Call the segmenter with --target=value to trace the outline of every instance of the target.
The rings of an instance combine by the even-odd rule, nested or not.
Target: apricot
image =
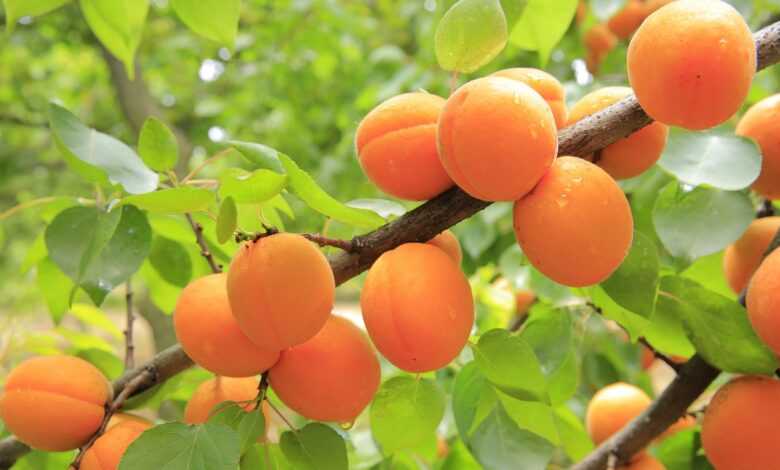
[[[780,382],[772,378],[756,376],[747,376],[734,379],[719,389],[708,406],[703,419],[701,437],[706,456],[717,470],[773,469],[777,467],[777,445],[780,428]]]
[[[452,231],[446,230],[427,242],[430,244],[436,246],[441,249],[453,259],[457,265],[460,265],[462,260],[462,252],[459,241]]]
[[[282,352],[280,360],[269,372],[269,384],[283,403],[303,416],[312,420],[351,423],[371,401],[379,386],[381,373],[378,358],[366,335],[348,320],[332,315],[320,332],[311,340]]]
[[[21,441],[33,448],[46,451],[64,451],[79,448],[98,430],[104,416],[104,405],[112,398],[112,388],[105,376],[95,367],[87,361],[72,356],[45,356],[26,360],[11,371],[6,380],[4,393],[0,399],[0,415],[7,429]]]
[[[487,201],[514,201],[529,192],[549,167],[557,153],[557,131],[554,116],[548,104],[537,92],[522,82],[501,77],[488,76],[474,80],[460,87],[447,101],[439,119],[438,130],[439,155],[446,171],[459,187],[473,197]]]
[[[627,39],[640,25],[647,15],[647,11],[642,1],[638,0],[628,0],[625,6],[608,20],[607,26],[611,32],[621,39]]]
[[[107,430],[113,427],[118,425],[129,421],[135,423],[152,426],[150,425],[154,424],[149,420],[143,417],[135,415],[136,414],[118,412],[112,415],[106,427]]]
[[[604,280],[619,267],[631,247],[633,235],[633,221],[628,201],[620,188],[606,172],[594,164],[575,157],[561,157],[556,160],[548,172],[530,194],[514,204],[514,229],[519,244],[533,266],[554,281],[568,286],[577,287],[595,284]]]
[[[619,382],[607,386],[598,391],[589,402],[586,413],[586,425],[588,433],[595,444],[599,445],[621,429],[645,410],[651,403],[650,397],[643,391],[637,387],[626,383]]]
[[[567,121],[567,111],[565,101],[565,90],[559,81],[552,75],[542,70],[531,68],[510,68],[494,72],[491,76],[511,79],[524,83],[529,86],[540,95],[548,104],[553,114],[557,127],[561,128],[565,126]]]
[[[673,435],[684,430],[692,428],[696,426],[696,420],[693,416],[687,415],[680,418],[658,437],[658,440],[662,440],[672,436]]]
[[[116,425],[109,429],[95,441],[92,447],[85,452],[80,467],[81,470],[115,470],[119,468],[119,464],[123,455],[132,442],[140,436],[143,432],[151,427],[151,424],[143,423],[131,420],[126,420]]]
[[[361,308],[367,331],[380,353],[399,368],[411,372],[424,372],[439,369],[455,359],[467,342],[474,319],[474,306],[470,286],[465,276],[445,253],[427,244],[407,243],[382,254],[369,270],[361,295]]]
[[[583,37],[584,44],[587,51],[586,58],[586,64],[589,71],[594,74],[598,73],[600,66],[604,59],[617,44],[618,38],[609,30],[605,24],[596,24],[586,31]]]
[[[748,316],[754,330],[761,340],[780,357],[780,250],[775,250],[766,257],[755,272],[749,284],[747,292],[747,308]]]
[[[780,228],[780,217],[775,216],[755,219],[737,241],[727,247],[724,253],[723,262],[724,273],[730,287],[737,294],[741,293],[747,286],[752,275],[761,263],[764,254],[776,233]]]
[[[631,463],[627,466],[617,467],[622,470],[666,470],[666,468],[660,461],[646,453],[642,453],[634,458]]]
[[[625,179],[637,176],[652,167],[659,159],[665,146],[668,134],[668,127],[658,122],[654,122],[586,158],[601,167],[615,179]],[[570,108],[569,121],[570,125],[611,105],[632,94],[632,90],[627,87],[604,87],[586,95]]]
[[[215,377],[200,384],[193,393],[184,410],[184,422],[188,424],[198,424],[206,422],[212,415],[221,411],[215,407],[224,402],[236,402],[249,412],[254,406],[253,401],[258,394],[259,381],[254,377],[235,378],[227,377]]]
[[[184,350],[196,364],[218,375],[233,377],[248,377],[264,372],[278,360],[279,352],[260,348],[242,332],[231,310],[227,292],[227,275],[223,273],[209,275],[196,279],[183,289],[178,300],[173,318],[176,335]]]
[[[515,294],[516,304],[516,313],[521,314],[526,313],[529,309],[536,299],[534,292],[528,289],[518,289]]]
[[[780,199],[780,142],[777,138],[780,127],[778,123],[780,118],[780,94],[776,94],[760,101],[749,108],[736,127],[737,135],[748,137],[756,141],[762,154],[762,167],[759,176],[752,186],[753,190],[768,199]]]
[[[747,95],[756,69],[756,50],[751,32],[744,20],[733,7],[720,0],[678,0],[660,8],[644,21],[634,35],[628,47],[627,66],[629,81],[640,104],[650,117],[662,123],[694,130],[710,128],[724,122],[736,113]]]
[[[454,184],[445,171],[439,159],[436,140],[436,128],[438,119],[445,102],[441,97],[423,92],[415,92],[398,95],[382,103],[367,114],[358,126],[356,136],[356,149],[362,169],[370,180],[386,193],[402,199],[413,200],[426,200],[438,195]]]
[[[304,342],[311,338],[323,327],[329,316],[334,303],[335,283],[332,271],[326,258],[316,246],[300,235],[285,233],[280,233],[243,244],[232,261],[227,278],[227,291],[231,309],[241,329],[256,345],[266,350],[279,351]]]
[[[651,14],[662,7],[675,0],[645,0],[644,4],[645,12],[645,17]]]

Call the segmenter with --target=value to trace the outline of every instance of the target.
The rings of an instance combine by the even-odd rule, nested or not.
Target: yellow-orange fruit
[[[132,442],[140,436],[143,432],[151,427],[151,424],[142,423],[137,421],[127,420],[112,427],[96,440],[92,447],[85,452],[80,467],[81,470],[114,470],[118,469],[121,459],[125,452]]]
[[[610,51],[616,46],[618,39],[607,27],[605,24],[596,24],[586,31],[583,37],[583,42],[587,51],[586,56],[586,61],[587,69],[593,74],[597,74],[601,64]]]
[[[696,426],[696,420],[693,416],[687,415],[680,418],[658,437],[658,440],[662,440],[667,438],[675,434],[684,430],[692,428]]]
[[[335,283],[332,271],[326,258],[315,245],[298,234],[280,233],[243,244],[232,261],[227,278],[227,290],[231,309],[241,329],[255,344],[264,349],[278,351],[305,342],[316,334],[326,322],[334,303]]]
[[[736,293],[741,293],[747,286],[752,275],[761,263],[763,256],[775,234],[780,228],[780,217],[775,216],[757,219],[753,221],[739,239],[727,247],[724,253],[723,264],[724,273],[730,287]]]
[[[227,275],[223,273],[209,275],[196,279],[183,289],[178,300],[173,318],[176,335],[187,355],[198,365],[216,374],[231,377],[247,377],[259,374],[271,367],[278,359],[280,353],[259,347],[250,340],[241,330],[231,311],[226,289]]]
[[[665,146],[668,134],[668,127],[658,122],[653,123],[610,145],[588,158],[606,171],[615,179],[625,179],[637,176],[653,166],[659,159]],[[573,105],[569,114],[569,125],[570,125],[611,105],[632,94],[632,90],[628,87],[604,87],[586,95]]]
[[[607,26],[611,32],[615,34],[618,38],[627,39],[640,25],[647,15],[647,11],[642,1],[638,0],[628,0],[625,6],[608,20]]]
[[[575,21],[578,26],[586,19],[588,11],[588,7],[585,0],[579,0],[575,14]]]
[[[747,306],[748,316],[753,328],[762,341],[780,357],[780,249],[776,249],[768,256],[764,260],[755,272],[749,284],[747,294]]]
[[[760,148],[762,156],[762,168],[759,176],[752,186],[757,193],[769,199],[780,199],[780,140],[777,136],[780,132],[780,94],[776,94],[760,101],[752,106],[741,119],[736,128],[736,134],[754,139]]]
[[[21,441],[33,448],[46,451],[65,451],[80,447],[97,431],[104,416],[104,404],[111,399],[112,391],[110,384],[101,372],[87,361],[72,356],[45,356],[26,360],[13,369],[7,377],[4,393],[0,398],[0,417],[8,430]]]
[[[119,412],[112,415],[106,427],[107,430],[113,427],[128,421],[142,425],[147,425],[151,426],[153,423],[149,420],[143,417],[139,416],[129,413],[123,413]]]
[[[703,419],[701,436],[702,444],[708,459],[717,470],[777,469],[777,444],[780,431],[780,382],[772,378],[755,376],[735,378],[717,392],[708,406]]]
[[[736,113],[747,95],[756,69],[756,50],[751,32],[744,20],[733,7],[719,0],[678,0],[659,9],[648,17],[635,33],[629,45],[627,57],[627,68],[630,83],[643,109],[654,119],[665,124],[696,130],[709,128],[724,122]]]
[[[536,299],[536,297],[533,291],[526,289],[518,289],[515,294],[516,302],[516,312],[519,314],[526,313],[529,309]]]
[[[619,382],[605,387],[598,391],[592,398],[588,405],[586,415],[586,427],[591,438],[597,446],[606,440],[643,412],[651,403],[650,397],[643,391],[637,387],[626,383]]]
[[[198,424],[206,422],[212,414],[220,412],[215,407],[224,402],[236,402],[246,410],[251,410],[254,405],[253,400],[257,397],[259,381],[254,377],[237,378],[223,377],[215,377],[200,384],[196,389],[185,407],[184,416],[184,422],[188,424]]]
[[[631,463],[627,466],[619,467],[619,469],[624,470],[666,470],[666,467],[659,461],[653,457],[646,453],[642,453],[634,458]]]
[[[633,221],[628,201],[620,188],[606,172],[594,164],[575,157],[561,157],[556,160],[549,171],[530,194],[514,204],[514,225],[516,237],[526,256],[537,269],[554,281],[568,286],[581,287],[601,282],[617,269],[629,251],[633,236]]]
[[[346,423],[352,422],[371,401],[379,386],[381,373],[378,358],[366,335],[348,320],[332,315],[321,331],[311,340],[282,352],[280,360],[269,372],[269,383],[280,399],[289,407],[305,417],[313,420]]]
[[[553,114],[557,127],[561,128],[565,126],[567,121],[567,111],[565,101],[565,90],[559,81],[552,75],[542,70],[531,68],[510,68],[495,72],[490,76],[502,77],[518,81],[524,83],[529,86],[540,95],[548,104]]]
[[[457,265],[460,265],[462,260],[462,253],[459,241],[452,231],[448,230],[446,230],[427,242],[438,247],[450,256],[454,260]]]
[[[444,367],[458,355],[467,342],[474,319],[474,306],[470,287],[465,276],[444,252],[427,244],[407,243],[393,250],[383,253],[369,270],[361,295],[361,308],[368,333],[379,351],[392,363],[401,369],[412,372],[426,372]]]
[[[506,78],[489,76],[471,81],[458,89],[447,101],[439,119],[438,130],[439,155],[446,171],[458,186],[473,197],[488,201],[512,201],[518,199],[531,190],[549,167],[557,152],[557,131],[554,117],[549,106],[539,94],[526,84]]]
[[[424,200],[432,198],[452,186],[453,182],[444,170],[438,156],[436,140],[436,125],[445,100],[438,96],[422,92],[416,92],[398,95],[382,103],[366,115],[357,128],[356,139],[356,148],[361,166],[370,180],[386,193],[402,199],[413,200]]]
[[[651,14],[662,7],[675,0],[645,0],[644,4],[645,12],[645,17]]]

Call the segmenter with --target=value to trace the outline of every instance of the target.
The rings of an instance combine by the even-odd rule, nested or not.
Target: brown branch
[[[772,201],[768,199],[764,199],[761,203],[757,213],[757,218],[771,217],[775,215],[775,211],[774,206]]]
[[[330,238],[320,234],[304,233],[306,234],[302,234],[303,237],[315,243],[320,246],[329,246],[338,248],[347,252],[355,252],[355,246],[352,240],[346,240]]]
[[[218,273],[222,271],[221,265],[217,263],[209,249],[203,234],[203,229],[202,225],[196,222],[195,222],[190,213],[185,213],[185,216],[191,226],[196,238],[197,243],[201,249],[201,254],[205,259],[214,273]]]
[[[135,367],[134,354],[135,348],[133,338],[134,313],[133,310],[133,293],[131,281],[129,278],[125,284],[126,288],[125,298],[126,304],[126,328],[124,332],[125,340],[125,370],[129,370]]]
[[[653,353],[656,358],[660,360],[666,364],[676,372],[679,372],[681,368],[681,364],[679,364],[666,355],[656,350],[644,337],[640,337],[637,341],[647,348]]]

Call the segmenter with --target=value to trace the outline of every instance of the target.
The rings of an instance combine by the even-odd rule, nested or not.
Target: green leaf
[[[237,32],[240,12],[240,0],[172,0],[171,5],[178,16],[194,33],[233,49]]]
[[[336,431],[321,423],[310,423],[298,431],[287,431],[282,434],[280,444],[283,453],[296,469],[303,470],[348,470],[347,454],[345,442]]]
[[[392,217],[398,217],[404,214],[406,211],[405,207],[397,202],[385,199],[371,198],[366,198],[364,199],[355,199],[347,202],[346,205],[350,207],[369,210],[374,212],[384,219],[388,219]]]
[[[705,288],[693,281],[680,276],[665,276],[661,280],[658,304],[658,309],[666,309],[683,320],[690,339],[696,347],[696,351],[709,363],[725,372],[765,374],[772,374],[778,367],[777,358],[760,340],[752,329],[745,309],[735,301],[719,295]]]
[[[185,469],[234,470],[239,467],[240,449],[238,433],[225,425],[208,423],[204,425],[190,426],[179,423],[166,423],[147,430],[143,434],[130,444],[121,460],[118,470],[159,469]]]
[[[499,0],[458,0],[442,17],[437,27],[435,35],[435,52],[439,64],[444,70],[468,73],[475,71],[495,58],[506,45],[508,35],[507,22]]]
[[[149,212],[164,213],[182,213],[202,211],[207,210],[209,206],[214,199],[214,193],[206,189],[189,187],[178,187],[165,189],[144,194],[127,196],[122,200],[122,204],[131,204]]]
[[[51,102],[48,109],[50,126],[56,143],[68,162],[82,177],[99,184],[121,184],[127,193],[136,194],[146,193],[154,190],[158,183],[158,175],[146,167],[138,155],[126,144],[108,135],[86,127],[68,110]]]
[[[281,153],[272,148],[262,144],[237,141],[229,141],[228,143],[238,151],[245,159],[261,168],[269,169],[280,174],[285,174],[285,169],[280,160],[279,156]]]
[[[223,424],[237,431],[238,432],[241,445],[241,454],[245,452],[252,446],[265,434],[265,418],[260,408],[255,409],[251,411],[247,411],[234,402],[222,404],[225,406],[218,405],[219,412],[209,418],[209,423]]]
[[[655,455],[663,464],[666,470],[713,470],[713,468],[702,453],[701,445],[700,432],[694,429],[690,429],[681,431],[661,441],[655,448]]]
[[[737,192],[728,192],[716,189],[699,187],[687,192],[675,182],[671,182],[662,190],[657,199],[653,211],[653,220],[657,233],[667,250],[674,256],[690,262],[698,258],[721,250],[739,238],[753,219],[753,209],[749,197],[745,194]]]
[[[538,51],[542,66],[545,66],[551,52],[567,31],[576,11],[578,0],[528,0],[528,3],[511,33],[510,42],[514,45],[523,49]]]
[[[41,293],[45,300],[51,317],[54,324],[59,324],[64,315],[68,310],[70,302],[70,296],[73,289],[74,285],[70,278],[60,270],[54,262],[47,257],[37,264],[37,283]]]
[[[604,317],[614,321],[626,329],[632,341],[636,341],[639,337],[644,335],[649,323],[648,319],[622,307],[613,300],[604,290],[601,286],[596,286],[589,290],[592,302],[601,308]]]
[[[406,376],[397,376],[384,382],[375,396],[370,408],[370,418],[371,430],[375,440],[380,444],[384,454],[391,454],[397,450],[412,448],[424,441],[426,437],[433,435],[444,414],[445,408],[445,396],[436,383],[429,379]],[[405,432],[397,432],[402,428]]]
[[[89,362],[96,367],[110,380],[115,380],[124,372],[124,362],[113,353],[102,349],[92,348],[78,350],[75,355]]]
[[[687,332],[682,319],[670,310],[657,308],[650,319],[650,323],[644,331],[644,337],[656,350],[670,356],[674,356],[691,357],[695,352],[695,348],[688,338]]]
[[[253,446],[242,456],[240,470],[294,470],[282,452],[280,447],[277,445],[266,443],[264,444],[258,444]]]
[[[165,124],[155,117],[150,117],[145,122],[140,132],[138,144],[138,152],[146,165],[152,169],[159,172],[163,172],[174,168],[178,160],[179,153],[177,140],[175,135]]]
[[[649,317],[652,313],[655,305],[660,268],[660,260],[656,246],[651,239],[639,232],[634,232],[633,243],[628,255],[618,269],[606,280],[602,282],[601,286],[608,295],[617,303],[629,310],[645,317]]]
[[[479,417],[480,403],[484,403],[491,407],[496,399],[492,388],[480,370],[476,362],[472,361],[467,364],[457,373],[452,394],[452,408],[458,433],[464,441],[468,441],[472,429],[480,423]]]
[[[229,196],[222,201],[218,215],[216,228],[218,241],[223,244],[230,240],[237,227],[237,207],[232,197]]]
[[[752,140],[719,130],[713,130],[702,132],[686,132],[673,129],[663,153],[658,163],[663,169],[671,173],[681,182],[694,186],[707,185],[726,190],[738,190],[746,188],[757,178],[761,170],[761,155],[757,146]]]
[[[69,467],[75,456],[75,451],[59,452],[51,452],[37,451],[33,451],[19,459],[13,466],[13,470],[57,470]]]
[[[25,274],[34,266],[47,257],[47,252],[43,233],[41,231],[30,246],[20,267],[20,273]]]
[[[123,340],[123,333],[109,317],[104,311],[92,305],[81,303],[76,303],[71,306],[70,315],[76,318],[86,326],[94,327],[108,333],[115,339],[119,340]]]
[[[538,360],[531,345],[524,339],[503,329],[494,329],[482,335],[477,345],[473,347],[475,360],[481,371],[489,381],[499,389],[516,398],[537,400],[545,398],[546,392],[545,379]]]
[[[272,170],[265,169],[261,169],[249,172],[239,168],[228,168],[221,175],[219,179],[219,194],[222,198],[233,197],[236,203],[259,203],[264,202],[279,194],[284,188],[287,182],[287,177]]]
[[[683,271],[681,275],[697,282],[703,286],[724,296],[734,299],[736,295],[731,289],[726,280],[723,267],[723,260],[724,252],[720,251],[700,258]]]
[[[501,5],[505,15],[506,21],[508,26],[507,30],[511,31],[516,22],[519,18],[521,14],[527,3],[527,0],[501,0]]]
[[[112,54],[123,62],[128,75],[132,80],[134,77],[134,59],[136,50],[140,42],[149,7],[149,0],[80,0],[80,5],[87,24],[100,41]]]
[[[3,0],[6,18],[7,33],[10,35],[13,31],[17,20],[25,16],[39,16],[54,10],[69,2],[71,0]]]
[[[175,286],[184,287],[188,284],[192,277],[192,266],[189,254],[186,250],[179,242],[158,235],[154,235],[149,256],[149,260],[151,264],[164,280]]]
[[[593,450],[594,446],[585,428],[580,420],[571,410],[564,406],[560,406],[554,410],[554,418],[564,450],[571,460],[576,462],[581,460]]]
[[[100,304],[108,293],[116,286],[125,281],[139,268],[149,252],[151,243],[151,229],[144,214],[133,206],[124,206],[108,213],[102,212],[94,208],[74,207],[61,211],[46,229],[45,240],[49,256],[64,273],[87,292],[95,304]]]

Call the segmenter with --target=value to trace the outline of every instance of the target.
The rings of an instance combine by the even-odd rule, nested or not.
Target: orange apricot
[[[635,457],[628,466],[617,467],[621,470],[666,470],[666,467],[658,460],[650,455],[646,453],[642,453]]]
[[[652,167],[659,159],[665,146],[668,134],[668,127],[658,122],[654,122],[626,137],[621,139],[592,155],[587,158],[602,168],[615,179],[625,179],[637,176]],[[569,121],[570,125],[611,105],[632,94],[632,90],[628,87],[604,87],[586,95],[570,108]]]
[[[460,265],[462,260],[462,252],[459,241],[452,231],[446,230],[427,242],[430,244],[439,247],[453,259],[457,265]]]
[[[536,299],[534,292],[528,289],[517,289],[515,294],[516,304],[516,313],[521,314],[526,313],[529,309]]]
[[[645,17],[651,14],[662,7],[675,0],[645,0],[644,4],[645,12]]]
[[[110,429],[115,426],[123,423],[129,421],[140,424],[145,425],[151,426],[153,423],[149,420],[143,417],[135,415],[136,414],[118,412],[112,415],[107,424],[106,429]]]
[[[704,450],[708,459],[717,470],[773,469],[777,467],[777,444],[780,431],[780,382],[772,378],[756,376],[746,376],[734,379],[719,389],[708,406],[703,419],[701,437]]]
[[[227,278],[227,291],[231,309],[241,329],[255,344],[264,349],[278,351],[304,342],[312,337],[323,327],[329,316],[334,303],[335,283],[332,271],[326,258],[314,244],[298,234],[279,233],[246,243],[239,249],[230,266]]]
[[[402,199],[413,200],[424,200],[432,198],[452,186],[453,182],[444,170],[438,156],[436,137],[436,125],[445,100],[438,96],[423,92],[415,92],[398,95],[380,104],[366,115],[357,128],[356,139],[356,148],[361,166],[370,180],[386,193]]]
[[[628,0],[623,8],[610,18],[607,23],[609,30],[621,39],[627,39],[640,25],[647,15],[646,9],[642,1],[638,0]]]
[[[104,405],[112,398],[112,389],[107,379],[96,367],[82,359],[69,356],[45,356],[26,360],[13,369],[7,377],[4,393],[0,399],[0,415],[7,429],[21,441],[33,448],[46,451],[64,451],[81,447],[98,429],[104,416]]]
[[[217,406],[224,402],[235,402],[248,411],[252,409],[254,405],[253,401],[258,393],[259,381],[254,377],[235,378],[225,377],[215,377],[200,384],[193,393],[184,410],[184,422],[188,424],[196,424],[205,423],[211,415],[219,412]]]
[[[554,281],[568,286],[579,287],[600,283],[617,269],[629,251],[633,236],[633,221],[628,201],[620,188],[606,172],[594,164],[575,157],[560,157],[530,194],[514,204],[514,229],[519,244],[533,266]]]
[[[575,14],[575,21],[578,26],[587,18],[588,10],[588,6],[586,0],[579,0]]]
[[[116,425],[109,429],[94,442],[93,446],[84,453],[80,467],[81,470],[117,470],[122,457],[127,449],[143,432],[151,427],[151,424],[130,420],[126,420]]]
[[[564,127],[567,121],[567,110],[565,102],[565,90],[559,81],[552,75],[542,70],[531,68],[518,68],[520,67],[501,70],[491,74],[491,76],[507,78],[524,83],[536,91],[548,104],[553,114],[557,127],[560,128]]]
[[[182,290],[176,306],[173,320],[177,338],[188,356],[198,365],[218,375],[233,377],[246,377],[259,374],[271,367],[278,360],[279,352],[260,348],[242,332],[231,310],[227,292],[227,273],[218,273],[209,275],[196,279]]]
[[[761,263],[763,256],[774,236],[780,228],[780,217],[774,216],[754,220],[738,240],[726,248],[723,259],[723,270],[729,285],[734,292],[739,294],[746,288],[752,275]]]
[[[382,254],[369,270],[361,295],[361,308],[368,333],[381,354],[399,368],[411,372],[424,372],[439,369],[455,359],[467,342],[474,319],[474,306],[470,286],[465,276],[445,253],[427,244],[407,243]]]
[[[635,386],[619,382],[605,387],[598,391],[589,402],[586,413],[586,425],[588,433],[595,444],[599,445],[621,429],[645,410],[651,403],[650,397],[642,390]]]
[[[537,92],[522,82],[501,77],[490,76],[471,81],[458,89],[447,101],[439,119],[438,130],[439,155],[446,171],[459,187],[473,197],[488,201],[510,201],[518,199],[531,190],[549,167],[557,152],[557,131],[554,116],[549,106]]]
[[[737,135],[748,137],[756,141],[762,154],[762,168],[759,176],[752,186],[753,190],[768,199],[780,199],[780,141],[777,137],[779,131],[780,107],[780,93],[766,98],[751,106],[739,122],[736,128]]]
[[[589,71],[594,74],[598,73],[600,66],[604,59],[609,53],[616,46],[618,39],[604,24],[596,24],[586,31],[583,37],[584,44],[587,51],[586,58],[586,64]]]
[[[776,249],[766,257],[755,272],[749,284],[747,292],[747,308],[748,316],[754,330],[761,340],[780,357],[780,249]]]
[[[381,373],[378,358],[366,335],[348,320],[332,315],[320,332],[311,340],[282,352],[280,360],[269,372],[269,384],[283,403],[303,416],[313,420],[346,423],[352,422],[372,400],[379,386]]]
[[[693,130],[710,128],[724,122],[736,113],[747,95],[756,69],[756,49],[750,29],[738,12],[731,6],[721,0],[678,0],[660,8],[648,17],[635,33],[629,45],[627,57],[627,66],[629,81],[643,109],[654,119],[660,122]]]
[[[662,440],[667,438],[681,431],[695,427],[697,423],[696,419],[692,416],[686,415],[680,418],[658,437],[658,440]]]

